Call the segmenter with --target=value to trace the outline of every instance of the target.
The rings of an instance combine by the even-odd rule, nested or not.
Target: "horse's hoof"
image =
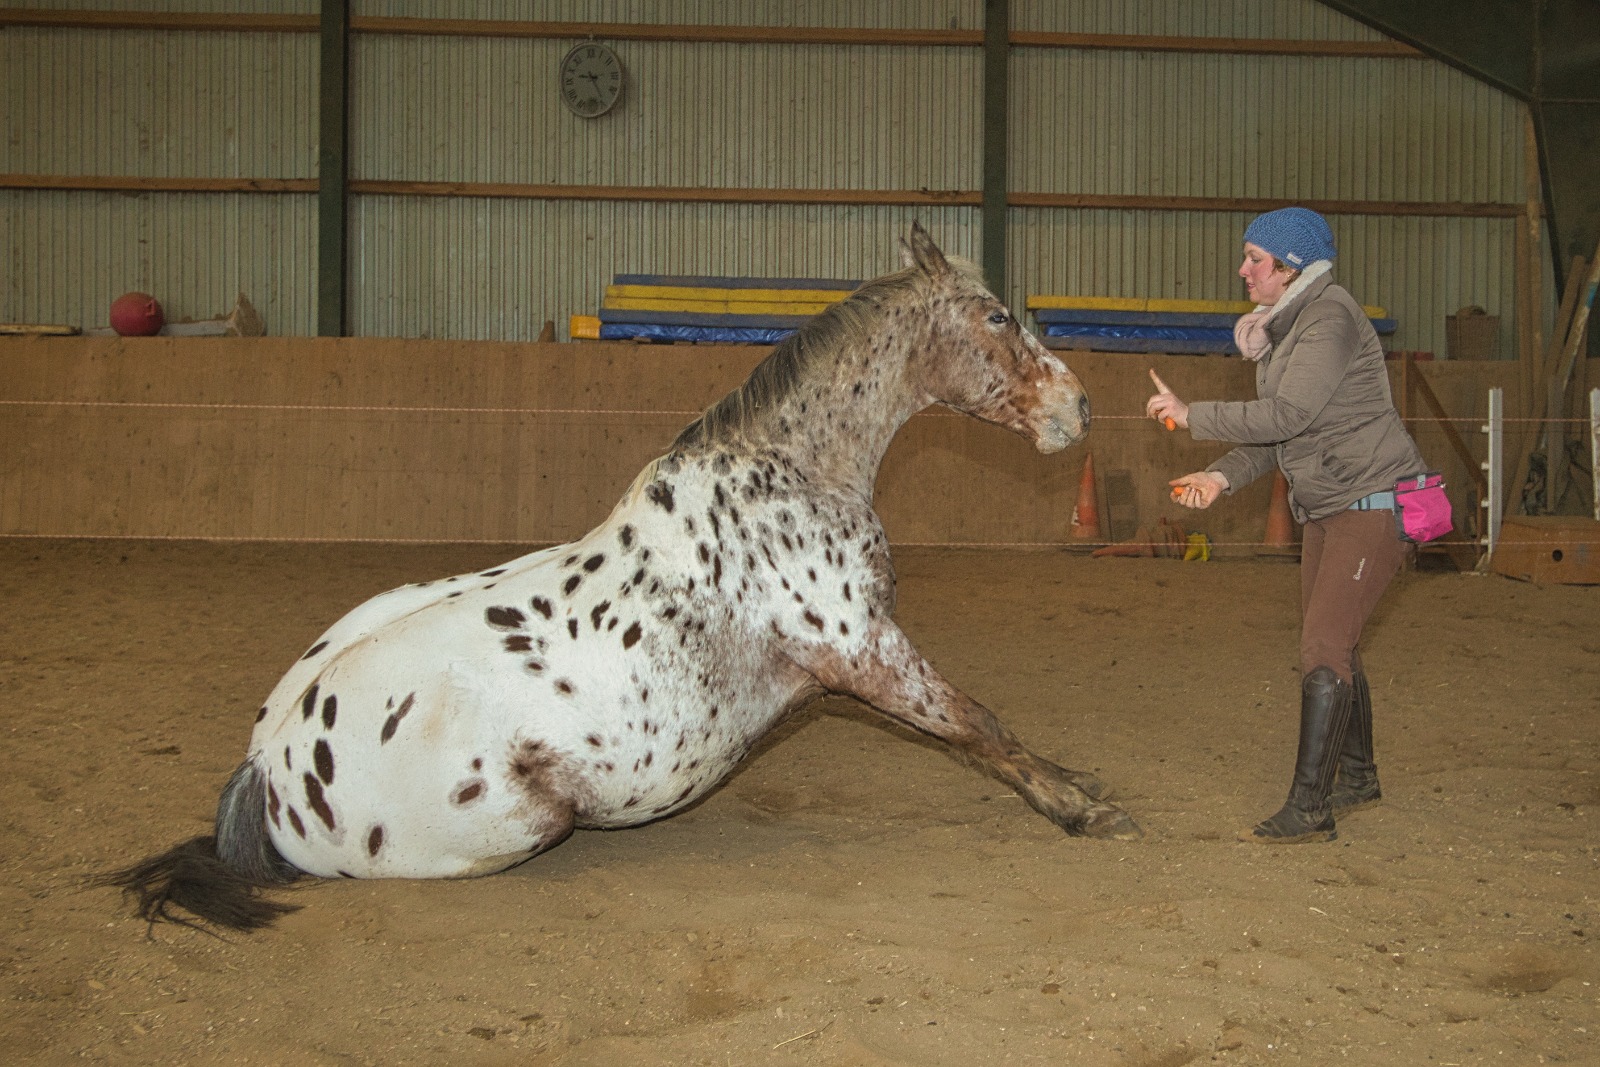
[[[1108,806],[1091,812],[1082,825],[1082,833],[1086,836],[1117,840],[1138,840],[1144,836],[1144,832],[1126,812],[1118,808]]]

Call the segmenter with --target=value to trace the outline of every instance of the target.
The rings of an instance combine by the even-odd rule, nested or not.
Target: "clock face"
[[[583,43],[570,50],[560,64],[558,86],[562,101],[572,112],[581,117],[592,118],[609,111],[620,98],[623,87],[623,68],[615,52],[607,46],[594,43]]]

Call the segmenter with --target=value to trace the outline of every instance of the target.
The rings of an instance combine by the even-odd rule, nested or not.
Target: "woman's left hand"
[[[1225,476],[1216,471],[1202,471],[1186,475],[1169,482],[1172,500],[1188,508],[1199,509],[1209,508],[1221,494],[1229,488],[1229,483]]]
[[[1169,419],[1173,422],[1169,429],[1188,427],[1189,407],[1174,394],[1152,369],[1148,372],[1159,392],[1147,401],[1146,416],[1161,423]]]

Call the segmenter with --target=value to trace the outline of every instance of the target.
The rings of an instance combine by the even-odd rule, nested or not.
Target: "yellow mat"
[[[608,295],[601,305],[604,310],[654,311],[752,315],[813,315],[828,308],[834,302],[770,302],[692,299],[648,299],[616,298]]]
[[[605,299],[646,299],[660,301],[714,301],[744,303],[812,304],[826,306],[841,301],[851,294],[849,290],[681,287],[642,285],[607,285],[605,292]]]
[[[1034,295],[1027,298],[1027,309],[1070,309],[1161,313],[1197,313],[1246,314],[1254,310],[1255,303],[1247,301],[1215,301],[1201,300]],[[1370,318],[1387,318],[1387,311],[1381,307],[1363,306],[1362,310]]]

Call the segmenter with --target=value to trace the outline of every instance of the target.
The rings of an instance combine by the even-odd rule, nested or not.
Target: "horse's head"
[[[920,224],[914,223],[909,239],[902,242],[904,265],[926,275],[929,291],[926,307],[931,332],[928,346],[911,357],[911,368],[933,399],[955,409],[1005,427],[1033,441],[1041,453],[1053,453],[1082,440],[1089,430],[1090,406],[1080,381],[1065,365],[1022,326],[1008,308],[986,288],[975,265],[962,260],[947,259]]]

